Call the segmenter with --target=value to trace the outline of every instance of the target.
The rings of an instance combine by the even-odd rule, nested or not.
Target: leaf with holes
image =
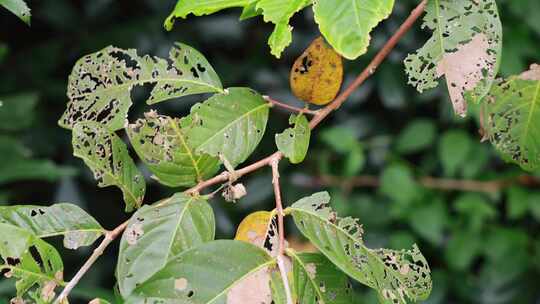
[[[132,145],[139,156],[143,160],[159,182],[165,185],[173,187],[186,186],[192,186],[201,181],[211,177],[216,173],[219,168],[219,159],[205,154],[196,153],[194,148],[188,144],[188,139],[178,120],[167,116],[159,115],[154,110],[145,114],[145,118],[137,120],[134,124],[130,124],[126,129],[128,135]]]
[[[252,274],[259,272],[274,266],[275,262],[267,252],[251,244],[239,241],[227,240],[220,240],[201,244],[172,258],[165,267],[145,282],[138,286],[126,300],[126,304],[145,303],[157,301],[161,303],[189,303],[193,304],[220,303],[232,303],[227,301],[228,293],[233,287]]]
[[[365,53],[370,42],[370,33],[374,27],[391,14],[394,4],[394,0],[367,0],[363,1],[353,0],[344,0],[340,1],[330,0],[315,0],[313,7],[316,21],[322,34],[337,52],[347,59],[355,59]]]
[[[540,65],[532,65],[531,69],[518,76],[514,76],[493,86],[487,99],[483,104],[484,130],[488,138],[505,159],[520,165],[524,169],[532,171],[540,167],[540,126],[538,122],[540,118]]]
[[[195,149],[196,153],[206,153],[214,157],[223,156],[233,167],[246,160],[255,149],[264,135],[269,113],[269,104],[255,91],[245,88],[228,88],[225,93],[215,95],[203,103],[194,105],[189,116],[180,120],[180,127],[184,130],[188,140],[188,144]]]
[[[222,92],[222,86],[219,78],[214,70],[202,54],[185,44],[177,43],[170,51],[168,60],[147,55],[140,57],[134,49],[125,50],[113,47],[108,47],[100,51],[81,58],[76,64],[69,78],[68,89],[67,93],[69,100],[67,108],[59,122],[60,126],[72,129],[77,122],[90,121],[101,123],[113,131],[123,128],[127,113],[132,103],[131,92],[135,86],[150,85],[154,86],[146,103],[151,104],[170,99],[194,94]]]
[[[328,260],[324,255],[316,253],[297,253],[292,250],[286,251],[293,261],[293,279],[294,293],[298,304],[324,303],[341,304],[348,304],[353,302],[353,294],[352,287],[349,282],[347,276]]]
[[[319,105],[325,105],[334,99],[340,90],[343,78],[343,65],[341,56],[334,51],[324,40],[324,38],[320,37],[313,41],[300,57],[298,57],[291,68],[290,77],[290,86],[295,96],[304,101],[310,102]]]
[[[30,25],[31,12],[24,0],[0,0],[0,5],[4,7],[11,12],[28,25]]]
[[[85,163],[93,172],[99,187],[116,186],[122,190],[127,212],[139,207],[142,203],[146,187],[144,179],[130,156],[126,146],[122,140],[115,134],[110,132],[103,126],[97,123],[91,122],[77,124],[73,130],[73,138],[72,142],[75,156],[83,159]]]
[[[130,220],[121,240],[120,249],[116,273],[120,292],[125,298],[140,284],[144,282],[157,272],[175,257],[185,251],[197,245],[213,240],[215,232],[215,224],[213,211],[208,202],[200,197],[188,196],[179,192],[168,199],[158,202],[151,206],[145,205],[134,214]]]
[[[428,2],[423,26],[433,30],[433,35],[422,48],[405,58],[405,66],[409,79],[409,83],[415,87],[421,92],[437,86],[437,79],[444,75],[455,112],[461,116],[465,116],[467,111],[467,100],[479,100],[487,94],[497,74],[500,58],[502,43],[502,29],[495,0],[466,0],[462,1],[444,0],[434,0]]]
[[[296,164],[303,161],[308,151],[311,131],[308,120],[305,116],[300,114],[301,115],[290,115],[289,123],[295,127],[286,129],[283,133],[276,134],[276,144],[279,150],[289,159],[291,163]]]
[[[38,290],[42,290],[49,289],[46,295],[51,301],[52,290],[58,285],[63,285],[63,264],[60,256],[56,249],[47,243],[37,237],[31,232],[9,224],[0,223],[0,232],[2,235],[2,240],[0,243],[0,255],[3,261],[0,265],[1,272],[8,278],[14,277],[16,280],[17,297],[21,297],[28,292],[36,285]]]
[[[291,0],[287,1],[277,0],[261,0],[256,3],[256,8],[258,11],[262,11],[263,17],[265,22],[270,22],[276,25],[275,26],[274,30],[269,38],[268,43],[271,49],[271,53],[278,58],[280,58],[283,51],[292,41],[292,28],[289,24],[289,21],[294,14],[311,4],[311,0]]]
[[[0,207],[0,223],[8,224],[19,227],[33,233],[36,237],[41,238],[64,235],[64,246],[69,249],[77,249],[78,247],[91,245],[97,239],[106,232],[97,221],[78,206],[71,204],[61,203],[50,206],[40,206],[24,205]]]
[[[295,202],[286,212],[292,214],[296,225],[300,230],[329,260],[343,271],[359,282],[377,290],[379,297],[383,303],[406,303],[407,298],[415,301],[426,299],[430,293],[432,285],[429,266],[416,245],[410,250],[368,249],[362,239],[363,229],[356,219],[350,218],[338,218],[336,214],[329,206],[330,196],[325,192],[320,192]]]
[[[197,16],[207,15],[228,8],[239,7],[243,7],[248,6],[251,2],[255,2],[257,0],[178,0],[178,1],[174,9],[164,22],[164,27],[169,31],[171,30],[177,18],[186,18],[188,14],[193,14]]]

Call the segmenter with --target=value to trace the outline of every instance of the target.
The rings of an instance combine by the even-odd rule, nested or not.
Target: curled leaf
[[[305,51],[295,62],[292,67],[290,75],[290,84],[293,92],[299,99],[319,105],[323,105],[333,100],[338,93],[342,83],[343,77],[343,65],[341,56],[335,52],[333,48],[326,43],[321,36],[313,41]]]
[[[289,159],[291,163],[296,164],[303,161],[308,151],[311,131],[307,118],[303,114],[293,115],[289,118],[289,123],[294,127],[286,129],[283,133],[277,134],[275,139],[278,149]]]

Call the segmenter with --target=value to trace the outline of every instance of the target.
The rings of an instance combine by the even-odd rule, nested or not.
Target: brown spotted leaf
[[[130,211],[141,206],[144,196],[146,186],[143,176],[136,166],[133,160],[130,156],[126,145],[116,134],[109,131],[102,125],[92,122],[78,123],[73,130],[73,137],[72,142],[75,156],[83,159],[85,163],[92,171],[99,187],[116,186],[122,190],[126,211]]]
[[[308,238],[332,263],[353,278],[363,284],[375,289],[384,303],[395,303],[406,304],[408,299],[415,301],[426,299],[430,294],[432,286],[429,266],[416,245],[410,250],[369,249],[363,242],[363,229],[356,219],[350,218],[339,218],[329,206],[330,197],[327,192],[319,192],[298,201],[285,211],[292,214],[296,225],[304,236]]]
[[[113,131],[123,128],[130,107],[132,103],[131,92],[135,86],[148,85],[153,86],[150,96],[146,102],[151,104],[170,99],[193,94],[222,92],[222,86],[219,78],[214,70],[201,53],[186,45],[177,43],[170,51],[168,60],[151,56],[139,56],[134,49],[125,50],[113,47],[108,47],[98,52],[83,57],[75,65],[69,79],[67,95],[69,99],[66,110],[59,121],[60,126],[71,129],[77,122],[88,121],[98,122]]]
[[[333,48],[325,42],[323,38],[319,37],[313,41],[305,51],[295,62],[292,67],[290,74],[290,84],[293,92],[299,99],[319,105],[323,105],[328,103],[333,100],[340,90],[343,78],[343,65],[341,56],[335,52]]]
[[[534,64],[530,69],[518,76],[513,76],[493,86],[487,99],[483,104],[483,115],[484,119],[483,128],[490,141],[506,160],[519,164],[524,170],[534,170],[540,167],[540,65]]]
[[[502,43],[502,29],[495,0],[465,0],[461,1],[447,0],[434,0],[428,2],[423,26],[433,30],[433,34],[423,47],[405,59],[405,66],[409,79],[409,83],[417,88],[419,92],[436,87],[438,78],[445,76],[455,113],[465,117],[467,110],[466,100],[478,101],[487,94],[495,78],[499,66]]]
[[[173,187],[186,186],[193,186],[198,182],[210,178],[215,174],[219,168],[219,159],[205,154],[200,154],[195,152],[195,148],[189,144],[187,136],[180,126],[178,119],[162,115],[158,115],[156,111],[151,111],[145,114],[145,118],[139,119],[134,123],[129,125],[126,130],[132,145],[139,156],[145,163],[158,181],[162,184]]]

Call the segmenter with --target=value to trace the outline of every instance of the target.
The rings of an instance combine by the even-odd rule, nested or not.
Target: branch
[[[540,187],[540,180],[527,175],[523,175],[516,178],[512,178],[488,181],[470,180],[464,180],[444,178],[438,178],[429,176],[421,177],[416,181],[425,188],[447,191],[457,191],[480,192],[492,194],[516,184],[533,187]],[[365,175],[348,178],[343,178],[334,176],[324,175],[323,176],[315,177],[298,182],[299,185],[310,187],[323,187],[334,186],[349,189],[357,187],[380,187],[380,180],[378,176],[369,175]]]
[[[278,227],[279,245],[277,257],[277,261],[278,267],[280,271],[281,277],[283,282],[287,300],[287,304],[293,304],[291,293],[288,281],[287,272],[283,260],[284,260],[285,242],[284,219],[283,204],[282,204],[280,187],[279,180],[280,177],[278,167],[281,156],[277,155],[271,160],[270,165],[272,169],[272,182],[274,191],[278,221]]]
[[[67,299],[67,297],[71,291],[78,283],[83,276],[90,268],[94,263],[103,253],[110,243],[116,239],[122,232],[126,227],[129,221],[126,221],[111,231],[107,231],[104,238],[98,247],[94,251],[93,253],[83,265],[75,275],[65,287],[57,298],[54,303],[56,304],[63,303],[63,301]]]
[[[306,107],[307,108],[301,108],[295,107],[285,103],[275,100],[268,96],[263,96],[265,100],[269,102],[273,105],[278,106],[285,109],[302,114],[306,114],[315,115],[319,112],[317,111],[310,110]]]
[[[333,111],[340,107],[343,102],[368,78],[374,73],[376,69],[388,55],[399,41],[412,26],[417,19],[421,16],[426,6],[427,0],[422,0],[420,4],[415,8],[393,36],[387,42],[381,50],[377,54],[371,62],[349,87],[344,90],[335,100],[319,111],[303,112],[315,115],[310,122],[310,128],[313,129]],[[55,301],[57,304],[61,300],[66,299],[69,293],[111,242],[126,228],[128,222],[124,222],[112,231],[107,233],[103,241],[85,263]],[[235,177],[238,178],[271,164],[274,159],[280,159],[284,155],[278,151],[269,156],[243,168],[235,171]],[[230,173],[225,171],[208,180],[200,182],[199,184],[185,191],[188,194],[198,194],[204,189],[210,186],[230,180]],[[279,102],[273,101],[269,101],[276,105],[296,111],[302,110]]]

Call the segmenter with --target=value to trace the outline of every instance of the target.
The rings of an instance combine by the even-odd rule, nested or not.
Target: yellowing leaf
[[[266,211],[259,211],[250,214],[245,218],[242,221],[238,227],[236,235],[235,240],[245,241],[253,244],[258,245],[264,241],[268,227],[270,221],[273,213]]]
[[[326,43],[322,37],[315,39],[302,55],[296,60],[291,70],[290,77],[290,83],[293,93],[300,99],[318,105],[325,105],[334,99],[340,90],[343,78],[343,65],[341,56],[335,52],[333,48]]]

